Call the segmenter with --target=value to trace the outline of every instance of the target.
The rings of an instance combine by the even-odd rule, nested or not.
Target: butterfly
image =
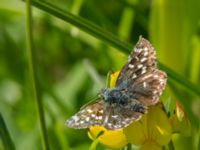
[[[149,41],[142,37],[140,37],[139,40],[128,57],[128,60],[122,68],[116,81],[115,87],[111,89],[107,88],[101,89],[98,95],[98,99],[97,100],[82,107],[76,114],[66,121],[67,126],[73,128],[79,129],[86,128],[96,125],[102,126],[109,130],[115,130],[124,128],[131,124],[131,123],[140,119],[142,115],[146,113],[149,106],[155,105],[158,101],[166,85],[167,77],[166,73],[162,71],[157,69],[157,61],[154,49]]]

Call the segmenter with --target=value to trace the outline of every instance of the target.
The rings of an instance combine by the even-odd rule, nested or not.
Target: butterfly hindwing
[[[139,77],[134,83],[134,94],[137,99],[145,105],[147,106],[154,105],[158,102],[161,95],[166,85],[167,76],[164,72],[152,67],[149,67],[147,72]]]
[[[106,113],[107,118],[105,118],[103,124],[101,125],[110,130],[114,130],[124,128],[126,127],[134,121],[139,120],[141,117],[146,111],[146,107],[145,107],[138,101],[134,100],[130,100],[130,102],[126,105],[121,105],[117,104],[110,106],[108,105],[106,108],[107,115]]]
[[[103,121],[103,117],[105,112],[104,109],[104,103],[106,103],[102,100],[97,100],[96,102],[88,104],[81,108],[79,112],[78,112],[73,116],[69,119],[68,118],[67,123],[66,121],[67,126],[74,128],[87,128],[92,125],[101,125]]]

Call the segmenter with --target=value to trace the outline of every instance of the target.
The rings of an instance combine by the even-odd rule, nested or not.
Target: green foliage
[[[123,64],[128,54],[138,39],[139,35],[142,35],[150,40],[155,47],[158,57],[159,63],[159,67],[167,72],[169,79],[168,87],[162,97],[163,101],[168,105],[169,113],[173,113],[175,101],[178,100],[182,103],[187,114],[192,123],[193,129],[191,137],[174,136],[173,142],[175,149],[199,149],[200,133],[199,125],[200,119],[200,85],[200,37],[199,33],[200,9],[200,1],[193,0],[189,1],[171,0],[155,0],[151,1],[145,0],[130,0],[122,1],[104,0],[100,1],[94,0],[34,0],[30,1],[32,6],[32,15],[26,13],[31,10],[26,1],[12,0],[9,1],[1,0],[0,6],[0,111],[4,119],[1,119],[0,127],[1,135],[0,149],[6,148],[6,145],[13,149],[15,144],[16,149],[25,150],[42,149],[41,137],[45,139],[43,142],[47,149],[64,149],[62,150],[72,149],[81,150],[89,148],[92,142],[88,138],[85,130],[75,130],[65,127],[65,120],[95,96],[101,86],[105,85],[106,75],[109,70],[119,70]],[[27,52],[26,41],[31,51],[33,60],[27,56]],[[32,84],[36,84],[35,89],[38,95],[34,98]],[[30,72],[30,63],[33,63],[33,73]],[[95,140],[90,148],[96,147]],[[24,5],[28,6],[26,12]],[[42,123],[42,129],[38,126]],[[44,113],[45,119],[41,118]]]

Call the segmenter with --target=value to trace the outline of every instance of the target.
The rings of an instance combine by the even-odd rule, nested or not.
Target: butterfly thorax
[[[111,104],[109,105],[114,104],[126,105],[128,102],[129,96],[127,94],[127,90],[125,89],[121,89],[120,87],[120,89],[116,87],[116,88],[111,89],[107,88],[100,90],[99,94],[99,98],[100,96],[105,102]]]

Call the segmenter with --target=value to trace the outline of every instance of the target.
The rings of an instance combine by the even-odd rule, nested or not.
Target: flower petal
[[[118,149],[124,147],[127,143],[127,141],[125,135],[124,135],[122,130],[115,130],[111,131],[104,128],[105,127],[97,126],[92,126],[91,128],[90,126],[88,133],[89,137],[93,140],[96,139],[96,138],[101,131],[105,131],[104,132],[99,138],[99,142],[109,148]]]
[[[110,74],[110,79],[108,87],[109,85],[109,88],[113,88],[114,87],[118,76],[120,72],[121,71],[117,71],[115,72],[114,72]]]
[[[101,126],[92,126],[89,128],[88,135],[92,140],[96,139],[96,138],[101,131],[104,131],[103,136],[102,134],[99,138],[99,142],[107,147],[117,149],[124,147],[127,143],[127,141],[125,135],[123,134],[123,130],[116,130],[112,131],[108,130]],[[118,72],[111,73],[109,79],[109,83],[108,87],[111,88],[115,87],[114,86],[120,71],[116,71]]]
[[[163,145],[167,145],[170,140],[172,135],[170,134],[172,133],[171,129],[171,125],[168,119],[166,114],[159,105],[157,105],[150,108],[148,114],[149,112],[148,123],[148,130],[150,138],[153,138],[158,144]]]
[[[141,145],[145,142],[146,138],[145,137],[147,136],[147,132],[146,128],[147,118],[145,114],[139,121],[133,123],[123,130],[129,143],[131,143],[135,145]]]
[[[147,114],[143,115],[143,117],[138,121],[131,124],[131,125],[124,129],[124,132],[127,138],[128,142],[129,142],[136,145],[140,145],[144,144],[149,141],[153,141],[159,144],[160,145],[165,145],[170,141],[171,137],[171,127],[167,117],[165,113],[162,109],[160,105],[158,104],[159,105],[149,107],[148,112]]]
[[[145,143],[140,149],[141,150],[162,150],[162,146],[158,145],[157,143],[152,141],[149,141]]]

